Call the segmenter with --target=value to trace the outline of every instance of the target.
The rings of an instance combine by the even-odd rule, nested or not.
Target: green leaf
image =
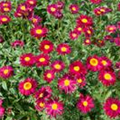
[[[3,81],[2,84],[2,88],[7,91],[8,89],[6,81]]]

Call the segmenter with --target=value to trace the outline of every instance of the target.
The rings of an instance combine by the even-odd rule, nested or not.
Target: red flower
[[[53,15],[57,12],[58,8],[57,9],[57,4],[52,4],[47,6],[47,11],[48,13]]]
[[[118,11],[120,11],[120,3],[118,3]]]
[[[52,89],[48,86],[44,86],[46,87],[42,87],[37,91],[35,93],[35,97],[38,101],[38,99],[46,100],[50,98],[52,93]]]
[[[90,0],[90,2],[92,2],[94,4],[99,4],[103,1],[101,0]]]
[[[107,115],[111,118],[114,118],[120,115],[120,101],[116,98],[108,98],[104,104],[104,110]]]
[[[37,0],[26,0],[26,5],[29,6],[35,7],[37,3]]]
[[[64,91],[64,92],[68,94],[73,93],[76,89],[76,82],[73,77],[72,77],[69,75],[64,75],[63,77],[58,80],[58,85],[59,89]]]
[[[35,26],[39,24],[42,20],[42,18],[38,17],[40,16],[35,15],[30,19]]]
[[[62,9],[64,8],[65,3],[61,1],[58,1],[57,4],[57,8],[61,10]]]
[[[100,71],[100,64],[99,57],[95,55],[93,56],[89,56],[87,59],[87,63],[86,64],[88,69],[94,72],[98,71],[99,69]]]
[[[78,39],[79,35],[77,31],[70,31],[69,36],[71,40],[75,40]]]
[[[5,79],[10,78],[13,74],[13,68],[10,66],[4,66],[0,68],[0,77]]]
[[[89,27],[85,27],[83,30],[83,32],[84,32],[86,37],[88,37],[92,36],[93,32],[93,28]]]
[[[51,69],[52,67],[53,71],[58,72],[62,71],[65,67],[65,66],[64,62],[60,61],[61,60],[58,60],[54,61],[51,65]]]
[[[120,37],[116,37],[115,39],[114,37],[114,41],[117,46],[120,46]]]
[[[118,28],[114,25],[109,25],[106,27],[106,31],[110,33],[115,33],[117,29]]]
[[[86,45],[90,45],[91,44],[91,40],[88,38],[87,37],[84,41],[85,46]]]
[[[101,69],[112,66],[112,64],[111,60],[104,56],[103,56],[99,58],[101,66]]]
[[[27,53],[20,56],[20,62],[22,66],[29,66],[29,67],[33,65],[35,62],[35,58],[33,54],[31,53]]]
[[[35,109],[39,111],[41,111],[45,108],[46,104],[45,100],[41,99],[38,99],[36,102]]]
[[[80,35],[83,31],[83,26],[79,25],[77,25],[74,30],[75,31]]]
[[[86,15],[80,15],[77,19],[77,25],[80,25],[88,27],[88,26],[92,26],[93,25],[93,21],[92,18]]]
[[[50,83],[55,77],[54,72],[53,70],[46,70],[44,73],[44,80],[45,80]]]
[[[12,44],[11,44],[13,48],[17,47],[18,46],[23,47],[24,46],[24,42],[20,40],[15,40],[17,41],[12,42]]]
[[[94,108],[94,106],[93,98],[92,97],[88,95],[86,96],[81,95],[79,99],[77,105],[77,107],[82,113],[86,113],[92,111],[90,110]]]
[[[44,66],[48,66],[49,64],[50,57],[46,54],[41,54],[37,56],[36,57],[36,63],[37,67]]]
[[[9,16],[5,15],[0,15],[0,24],[5,24],[9,23],[11,19],[10,18]]]
[[[37,87],[37,83],[35,79],[31,78],[26,78],[25,80],[20,82],[19,85],[19,90],[22,95],[26,95],[26,96],[30,95],[34,93]]]
[[[10,12],[11,10],[11,1],[4,1],[0,2],[0,10],[2,13],[6,12]]]
[[[63,109],[63,103],[62,102],[55,99],[56,100],[52,100],[48,101],[48,103],[46,105],[46,110],[47,114],[51,116],[52,117],[56,117],[58,115],[62,115],[64,107]]]
[[[52,42],[47,40],[43,40],[40,44],[40,45],[39,49],[43,52],[45,53],[49,53],[52,52],[54,47]]]
[[[79,12],[79,6],[76,4],[71,4],[69,8],[72,14],[75,14]]]
[[[85,76],[86,75],[80,75],[76,77],[76,81],[78,86],[81,88],[82,88],[86,85]]]
[[[86,70],[84,66],[81,61],[74,61],[74,62],[70,64],[69,69],[70,74],[76,75],[77,76],[81,74],[86,74]]]
[[[4,116],[5,112],[5,108],[1,106],[0,107],[0,118],[2,118]]]
[[[71,49],[69,45],[65,43],[62,43],[58,45],[57,48],[57,52],[62,55],[68,54],[71,53]]]
[[[116,77],[114,72],[105,70],[101,70],[103,71],[100,71],[99,75],[99,79],[103,84],[103,85],[107,86],[114,85],[116,81]]]
[[[38,38],[38,39],[42,37],[46,37],[48,30],[46,27],[38,26],[33,26],[35,27],[30,30],[32,31],[30,31],[32,36]]]

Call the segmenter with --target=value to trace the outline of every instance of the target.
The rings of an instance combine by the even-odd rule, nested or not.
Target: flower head
[[[70,10],[72,14],[74,14],[78,13],[79,9],[79,6],[76,4],[71,4],[69,7]]]
[[[9,23],[11,19],[10,18],[9,16],[5,15],[0,15],[0,24],[5,24]]]

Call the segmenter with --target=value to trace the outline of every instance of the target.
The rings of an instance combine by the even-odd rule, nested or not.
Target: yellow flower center
[[[26,7],[25,6],[21,6],[21,10],[25,11],[26,9]]]
[[[85,107],[89,104],[88,103],[87,101],[84,101],[83,104]]]
[[[67,48],[66,47],[62,47],[61,50],[62,52],[66,52],[67,50]]]
[[[78,35],[74,33],[73,32],[72,36],[75,37]]]
[[[109,73],[106,73],[104,76],[105,79],[107,80],[111,80],[112,77],[111,76]]]
[[[82,83],[82,79],[77,79],[78,84],[79,83]]]
[[[102,60],[102,63],[104,66],[108,64],[107,63],[105,60]]]
[[[81,20],[83,23],[87,23],[88,21],[88,20],[84,18]]]
[[[78,72],[80,69],[80,67],[79,66],[75,66],[74,69],[74,70]]]
[[[5,9],[4,7],[4,11],[9,11],[10,9],[6,7]]]
[[[32,19],[33,23],[36,23],[38,21],[36,20],[38,19],[34,18]]]
[[[76,11],[76,8],[74,7],[71,8],[73,9],[71,10]]]
[[[100,9],[101,12],[105,12],[105,9]]]
[[[112,27],[110,27],[109,30],[114,30],[114,28]]]
[[[40,92],[39,97],[42,98],[44,94],[42,92],[41,94]]]
[[[44,62],[45,60],[45,58],[40,58],[39,60],[40,62]]]
[[[49,45],[45,45],[44,47],[45,49],[49,49],[51,47]]]
[[[32,84],[30,82],[26,82],[26,84],[25,82],[23,88],[26,90],[30,90],[32,88]]]
[[[7,3],[3,3],[3,6],[6,7],[9,5]]]
[[[7,69],[6,68],[3,72],[5,75],[8,74],[9,70]]]
[[[55,67],[55,69],[61,69],[61,65],[57,64],[53,67]]]
[[[90,61],[90,64],[93,66],[97,66],[98,64],[98,60],[94,58],[93,57]]]
[[[69,86],[70,84],[70,82],[67,78],[64,82],[65,87],[66,86]]]
[[[88,38],[86,41],[86,43],[89,43],[90,42]]]
[[[38,34],[42,34],[42,29],[37,29],[36,32]]]
[[[35,3],[33,1],[29,1],[29,4],[33,5]]]
[[[117,104],[113,104],[112,103],[111,108],[113,111],[117,111],[118,109],[118,105]]]
[[[5,22],[9,19],[5,18],[0,19],[4,22]]]
[[[78,31],[82,31],[82,28],[80,27],[78,27]]]
[[[40,101],[39,105],[42,109],[45,105],[45,103],[41,102]]]
[[[86,33],[91,34],[91,31],[89,30],[86,31],[88,32]]]
[[[57,110],[58,106],[55,102],[52,106],[53,111],[54,110]]]
[[[25,57],[25,61],[28,61],[26,62],[30,61],[30,57]]]
[[[51,7],[51,11],[54,12],[57,10],[53,7]]]
[[[47,78],[51,78],[52,77],[51,73],[48,73],[47,76]]]

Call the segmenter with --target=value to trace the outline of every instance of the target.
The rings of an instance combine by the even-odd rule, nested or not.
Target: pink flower
[[[104,104],[103,108],[107,116],[111,117],[109,118],[114,118],[120,115],[120,100],[119,100],[116,98],[108,98]]]
[[[86,113],[91,111],[94,107],[94,105],[93,98],[91,96],[87,95],[85,96],[81,95],[78,101],[77,106],[77,107],[81,112],[86,114]]]
[[[63,113],[63,108],[64,110],[63,105],[63,103],[62,102],[57,100],[58,99],[53,99],[55,100],[49,100],[46,105],[45,110],[46,108],[46,113],[52,117],[56,117],[58,115],[62,115]]]
[[[110,33],[115,33],[117,29],[118,28],[114,25],[109,25],[106,27],[106,31]]]
[[[101,0],[90,0],[91,3],[95,4],[99,4],[103,1]]]
[[[15,40],[17,41],[12,42],[12,44],[11,44],[13,48],[17,47],[18,46],[23,47],[24,46],[24,42],[20,40]]]
[[[0,108],[0,118],[4,116],[5,112],[5,107],[4,109],[1,105]]]
[[[36,102],[35,109],[39,111],[42,111],[46,106],[46,101],[42,99],[40,99],[36,100]]]
[[[117,46],[120,46],[120,37],[116,37],[115,39],[114,37],[114,41]]]
[[[71,40],[75,40],[78,39],[79,35],[77,31],[70,31],[69,36]]]
[[[79,12],[79,6],[76,4],[71,4],[69,7],[70,10],[72,14],[75,14]]]
[[[0,24],[5,24],[9,23],[11,19],[10,18],[9,16],[5,15],[0,15]]]
[[[26,95],[26,96],[30,95],[34,93],[37,87],[37,83],[35,79],[31,78],[26,78],[25,80],[20,82],[19,85],[19,91],[22,95]]]

